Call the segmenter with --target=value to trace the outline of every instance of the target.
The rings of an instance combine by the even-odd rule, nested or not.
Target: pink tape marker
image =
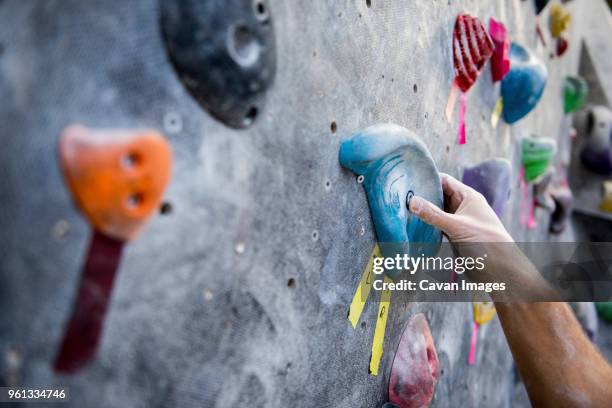
[[[475,361],[476,347],[479,327],[478,323],[474,320],[472,327],[472,335],[470,345],[470,350],[468,358],[468,365],[473,365]]]
[[[462,145],[466,143],[465,115],[466,109],[467,100],[466,93],[462,91],[460,98],[460,114],[459,119],[458,136],[458,144]]]

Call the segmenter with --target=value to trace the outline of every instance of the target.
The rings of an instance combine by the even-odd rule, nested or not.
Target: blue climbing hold
[[[367,128],[357,133],[340,145],[339,158],[341,165],[356,174],[362,176],[378,241],[385,256],[393,256],[397,253],[407,253],[411,256],[433,256],[438,251],[441,240],[441,231],[425,223],[409,212],[408,205],[410,199],[414,194],[424,198],[441,208],[443,204],[441,184],[437,168],[427,148],[409,130],[394,124],[379,124]],[[396,271],[386,271],[392,278],[397,275]]]
[[[530,112],[538,103],[543,93],[547,79],[547,70],[542,61],[535,56],[532,52],[521,46],[513,42],[511,46],[510,56],[511,64],[510,71],[502,81],[501,89],[501,93],[503,100],[503,117],[506,122],[510,124],[514,123],[522,118]]]
[[[497,158],[485,161],[475,166],[465,168],[463,175],[463,182],[482,194],[500,219],[501,218],[510,195],[511,187],[511,164],[507,159]]]

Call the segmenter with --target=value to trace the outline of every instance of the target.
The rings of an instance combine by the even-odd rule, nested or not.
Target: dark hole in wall
[[[160,207],[160,210],[159,210],[162,215],[168,215],[172,213],[173,211],[173,205],[169,202],[163,202]]]

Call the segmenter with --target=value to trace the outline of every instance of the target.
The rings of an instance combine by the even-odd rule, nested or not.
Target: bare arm
[[[586,336],[569,306],[563,302],[535,302],[502,301],[494,296],[497,311],[505,334],[516,363],[533,405],[557,407],[562,406],[612,406],[612,368]],[[516,246],[508,244],[498,246],[493,243],[514,242],[481,194],[448,175],[441,175],[447,212],[443,211],[420,197],[412,197],[409,209],[424,221],[441,229],[453,244],[478,243],[491,244],[493,251],[506,251],[507,253],[496,253],[499,263],[484,275],[471,277],[477,280],[492,280],[502,276],[518,285],[527,285],[539,291],[547,290],[537,272]]]

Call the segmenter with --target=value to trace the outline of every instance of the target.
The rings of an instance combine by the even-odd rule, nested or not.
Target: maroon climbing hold
[[[463,14],[458,16],[455,23],[453,37],[453,56],[455,71],[455,82],[462,92],[467,92],[474,83],[488,59],[492,56],[494,48],[493,42],[480,20],[467,14]]]
[[[389,401],[401,408],[415,408],[426,407],[430,404],[439,376],[439,362],[428,323],[423,314],[417,314],[410,319],[402,333],[398,347],[393,360],[389,383]]]
[[[557,40],[556,51],[556,56],[559,57],[563,55],[566,51],[567,50],[569,45],[568,41],[564,38],[560,36]]]
[[[491,70],[493,82],[499,81],[503,79],[510,69],[510,58],[509,54],[510,48],[510,39],[505,26],[503,23],[499,22],[492,18],[489,18],[489,33],[495,46],[493,54],[491,58]]]

